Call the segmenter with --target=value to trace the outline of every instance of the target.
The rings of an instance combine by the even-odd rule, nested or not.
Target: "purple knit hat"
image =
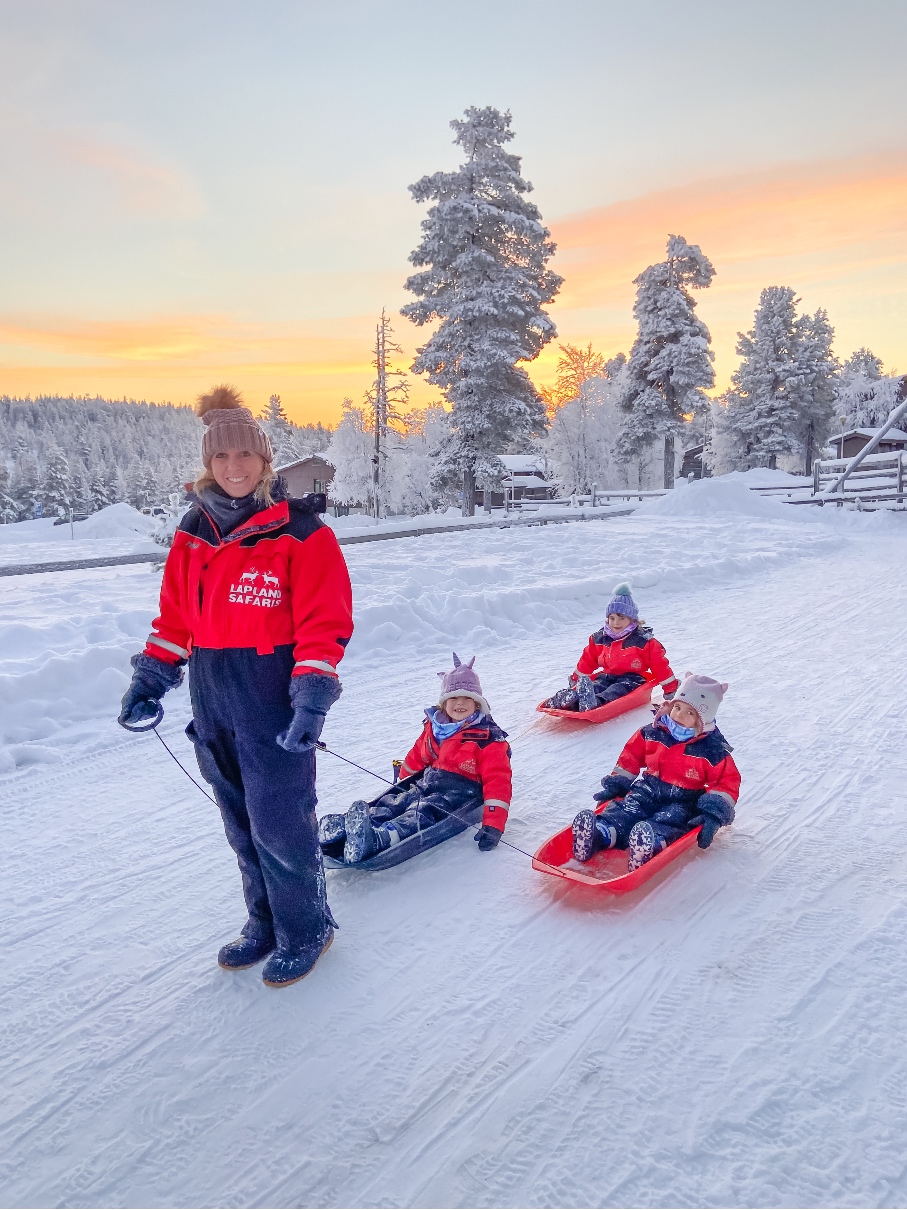
[[[620,614],[636,621],[639,615],[637,606],[632,597],[630,585],[626,583],[616,585],[606,611],[606,616],[612,613]]]
[[[463,664],[455,652],[453,652],[453,667],[451,671],[437,674],[442,678],[441,691],[437,704],[443,707],[445,701],[450,698],[461,696],[472,697],[478,704],[482,713],[491,713],[488,704],[482,693],[482,688],[478,677],[473,668],[475,655],[467,664]]]

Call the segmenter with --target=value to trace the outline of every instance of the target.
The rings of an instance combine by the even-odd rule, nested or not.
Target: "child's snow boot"
[[[345,840],[346,830],[346,817],[342,814],[329,814],[322,817],[318,823],[318,842],[323,847]]]
[[[387,829],[383,826],[374,827],[369,817],[368,805],[362,800],[353,803],[346,815],[346,840],[344,846],[343,859],[345,864],[356,864],[382,851],[390,846],[391,838]]]
[[[236,940],[222,947],[218,954],[218,964],[225,970],[242,970],[256,965],[265,959],[275,948],[275,941],[273,937],[266,939],[251,937],[242,934]]]
[[[599,704],[591,677],[584,674],[578,677],[576,687],[578,699],[578,711],[585,712],[596,708]]]
[[[545,703],[545,707],[556,709],[575,709],[577,706],[577,692],[575,687],[568,686],[559,690],[550,698]]]
[[[266,964],[262,974],[262,979],[266,986],[279,988],[288,986],[297,982],[309,974],[318,960],[332,944],[334,937],[334,929],[329,926],[324,941],[319,945],[308,946],[296,953],[289,953],[279,950],[273,953]]]
[[[572,822],[573,848],[573,855],[576,860],[582,862],[588,862],[595,852],[612,847],[616,838],[614,830],[603,823],[593,811],[588,809],[580,812]]]
[[[629,834],[628,842],[629,852],[628,871],[633,872],[667,847],[666,842],[663,837],[657,834],[649,821],[641,821],[633,826]]]

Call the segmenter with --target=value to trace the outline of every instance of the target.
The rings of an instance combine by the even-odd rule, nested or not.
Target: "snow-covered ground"
[[[157,551],[152,535],[158,530],[160,523],[122,502],[107,507],[81,521],[57,525],[52,517],[0,526],[0,567],[26,563],[35,564]]]
[[[644,711],[596,728],[560,725],[534,712],[534,704],[564,678],[617,580],[627,576],[679,673],[691,667],[731,682],[720,720],[744,775],[737,823],[632,897],[606,899],[531,871],[527,858],[503,848],[481,856],[467,834],[385,874],[330,872],[329,895],[342,932],[311,978],[291,990],[265,990],[257,970],[230,975],[215,967],[216,950],[244,920],[238,877],[216,813],[150,736],[126,736],[113,721],[132,653],[147,633],[160,577],[141,567],[0,579],[0,728],[9,771],[0,782],[3,884],[9,894],[3,938],[0,1200],[14,1206],[450,1206],[903,1205],[907,1197],[907,1059],[902,1042],[907,974],[907,814],[903,809],[903,678],[907,660],[907,522],[904,517],[795,509],[734,486],[695,485],[622,519],[541,529],[457,533],[345,548],[355,587],[357,628],[325,737],[332,747],[382,774],[410,744],[452,648],[476,661],[498,721],[512,734],[516,793],[507,839],[529,851],[585,805]],[[321,809],[340,809],[378,784],[326,755],[318,766]],[[168,698],[164,735],[192,770],[185,690]]]

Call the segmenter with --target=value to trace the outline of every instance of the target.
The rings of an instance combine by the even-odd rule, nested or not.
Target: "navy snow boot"
[[[346,817],[342,814],[329,814],[322,817],[318,823],[318,841],[322,847],[345,840],[346,830]]]
[[[279,988],[288,986],[299,981],[311,972],[318,960],[332,944],[334,937],[334,929],[329,927],[324,941],[320,944],[309,946],[295,953],[290,953],[279,951],[274,952],[266,964],[262,973],[262,980],[266,986]]]
[[[656,854],[664,850],[667,846],[664,838],[658,835],[649,821],[640,821],[634,825],[630,831],[628,841],[629,852],[628,871],[632,872],[651,860]]]
[[[273,938],[265,939],[250,937],[242,934],[236,940],[222,947],[218,954],[218,963],[221,968],[228,970],[240,970],[249,968],[262,962],[275,948],[275,942]]]
[[[559,690],[545,702],[545,707],[556,709],[577,709],[577,692],[574,687],[569,686]]]
[[[599,705],[592,679],[586,675],[580,675],[577,680],[578,710],[584,712],[594,709]]]
[[[351,806],[346,815],[346,840],[344,845],[343,858],[345,864],[356,864],[382,851],[390,846],[391,838],[386,828],[382,826],[374,827],[369,817],[368,806],[364,801],[357,801]]]
[[[604,835],[599,820],[592,810],[587,809],[580,812],[574,819],[572,824],[573,846],[573,856],[577,861],[586,862],[590,860],[594,853],[610,846]]]

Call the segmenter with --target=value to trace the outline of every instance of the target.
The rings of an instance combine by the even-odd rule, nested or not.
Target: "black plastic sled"
[[[376,871],[387,869],[406,861],[481,823],[483,812],[482,801],[473,806],[464,808],[459,812],[446,817],[372,857],[356,863],[343,862],[343,841],[322,847],[324,866],[331,869],[358,869]],[[403,787],[409,779],[402,779],[396,784]],[[377,802],[377,798],[369,802],[370,807]]]

